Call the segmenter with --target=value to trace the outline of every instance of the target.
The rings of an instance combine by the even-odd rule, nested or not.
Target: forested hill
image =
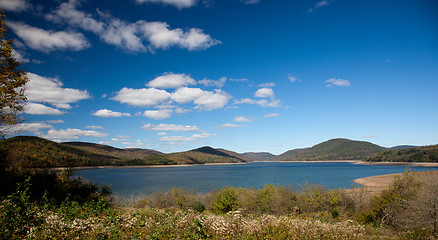
[[[222,149],[214,149],[210,147],[204,147],[185,152],[167,154],[163,154],[157,151],[146,149],[120,149],[109,146],[82,142],[62,143],[62,144],[42,138],[30,136],[19,136],[0,141],[0,167],[5,168],[28,168],[61,167],[98,166],[150,165],[185,164],[220,163],[234,163],[251,161],[243,155],[234,152]]]
[[[125,149],[121,149],[106,145],[97,144],[85,142],[64,142],[63,145],[71,146],[78,149],[91,153],[108,156],[117,158],[122,159],[130,160],[135,159],[141,159],[150,156],[163,154],[161,152],[149,149],[129,148]]]
[[[268,161],[274,157],[277,156],[267,152],[247,152],[242,154],[243,155],[252,161]]]
[[[366,161],[377,162],[438,162],[438,145],[430,145],[432,146],[413,147],[405,149],[396,149],[384,151],[366,159]]]
[[[148,157],[144,160],[154,162],[159,162],[167,164],[194,164],[217,163],[236,163],[249,162],[250,160],[244,156],[240,154],[228,150],[220,149],[215,149],[207,146],[196,149],[188,151],[159,155]]]
[[[0,148],[1,162],[2,166],[21,168],[38,167],[56,167],[106,165],[112,165],[117,164],[120,160],[114,157],[97,154],[89,152],[66,145],[60,144],[43,138],[28,136],[19,136],[0,141]]]
[[[271,159],[273,161],[317,161],[340,160],[363,160],[376,154],[385,151],[386,149],[377,145],[368,142],[362,141],[357,141],[346,139],[337,138],[339,139],[333,139],[316,145],[310,148],[304,149],[291,150]]]

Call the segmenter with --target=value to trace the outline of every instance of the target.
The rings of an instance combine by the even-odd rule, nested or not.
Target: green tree
[[[19,114],[23,109],[23,104],[26,99],[23,86],[28,80],[27,76],[25,71],[19,69],[20,63],[13,57],[13,48],[12,46],[13,40],[5,40],[7,30],[4,19],[5,15],[0,10],[0,62],[1,66],[0,73],[0,136],[4,138],[4,130],[6,126],[18,123],[21,121]]]

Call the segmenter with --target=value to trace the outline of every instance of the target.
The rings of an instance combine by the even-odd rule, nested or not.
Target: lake
[[[437,168],[394,166],[394,165],[383,166],[379,165],[360,165],[346,162],[257,162],[256,163],[223,165],[202,165],[169,167],[115,168],[89,169],[76,171],[74,176],[80,176],[87,180],[103,185],[110,185],[114,194],[128,196],[142,194],[150,194],[157,191],[167,192],[172,188],[180,188],[200,193],[206,192],[226,186],[250,188],[261,188],[267,184],[281,185],[285,186],[292,185],[298,188],[304,183],[320,184],[328,188],[351,188],[354,179],[370,176],[404,172],[407,167],[413,171],[438,170]]]

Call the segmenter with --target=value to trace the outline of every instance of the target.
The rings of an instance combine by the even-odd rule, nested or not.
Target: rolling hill
[[[240,154],[230,151],[222,149],[215,149],[207,146],[188,151],[160,155],[152,156],[148,157],[144,159],[145,161],[156,162],[162,162],[166,164],[194,164],[217,163],[236,163],[249,162],[250,160],[244,156]]]
[[[66,145],[91,153],[112,157],[120,159],[130,160],[137,159],[141,159],[150,156],[163,154],[161,152],[149,149],[129,148],[125,149],[121,149],[110,146],[104,145],[85,142],[65,142],[61,145]]]
[[[377,145],[368,142],[360,141],[355,141],[347,139],[337,138],[339,139],[332,139],[322,143],[316,145],[310,148],[303,149],[299,149],[288,151],[270,160],[275,161],[317,161],[340,160],[362,160],[372,156],[378,153],[386,150],[386,149]]]
[[[120,149],[105,145],[81,142],[58,143],[42,138],[30,136],[19,136],[0,141],[0,167],[7,168],[35,168],[58,167],[100,166],[149,165],[188,164],[219,163],[231,163],[248,162],[250,160],[244,156],[234,152],[222,149],[214,149],[210,147],[204,147],[185,152],[166,154],[153,150],[147,149]]]
[[[36,167],[51,167],[84,166],[107,165],[112,165],[117,164],[120,160],[114,157],[102,155],[85,151],[74,147],[57,143],[43,138],[28,136],[18,136],[1,141],[0,142],[0,148],[2,165],[7,166],[14,166],[19,168]]]
[[[268,161],[274,157],[277,156],[267,152],[248,152],[241,154],[246,157],[252,161]]]
[[[413,147],[401,149],[394,149],[381,152],[364,160],[366,161],[377,162],[438,162],[438,145],[430,145],[432,146]]]

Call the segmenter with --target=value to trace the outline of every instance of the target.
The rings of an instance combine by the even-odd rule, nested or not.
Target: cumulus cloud
[[[200,131],[200,130],[197,126],[183,125],[167,124],[163,124],[153,125],[149,123],[142,126],[142,129],[148,130],[161,131],[171,131],[176,132],[195,131]]]
[[[107,133],[91,130],[86,130],[67,128],[69,129],[59,129],[61,130],[50,129],[47,133],[47,135],[43,136],[45,138],[55,140],[66,140],[77,139],[81,137],[105,137],[109,135]]]
[[[342,87],[349,87],[351,84],[349,80],[340,79],[332,78],[328,79],[330,80],[324,81],[327,83],[327,87],[339,86]]]
[[[243,116],[238,116],[234,118],[234,121],[239,122],[251,122],[251,120]]]
[[[212,87],[210,86],[222,88],[225,84],[227,80],[227,78],[225,77],[223,77],[216,81],[216,80],[205,79],[198,81],[198,83],[203,85],[207,87]]]
[[[31,8],[33,6],[26,0],[0,0],[0,9],[2,9],[8,11],[17,12],[21,12]]]
[[[196,81],[189,76],[184,74],[165,73],[146,84],[148,87],[157,88],[165,88],[163,89],[172,88],[179,88],[185,86],[192,85],[196,85]]]
[[[128,113],[115,112],[107,109],[102,109],[93,113],[92,115],[100,117],[106,117],[104,118],[111,117],[119,117],[126,116],[128,117],[132,115]]]
[[[225,92],[221,90],[215,90],[214,92],[210,91],[205,91],[199,88],[192,88],[184,87],[179,89],[172,94],[171,99],[178,103],[188,103],[193,101],[194,104],[197,105],[196,109],[212,110],[224,107],[228,102],[231,97]]]
[[[215,40],[209,35],[204,33],[202,29],[194,28],[190,28],[185,31],[179,28],[173,29],[165,22],[149,22],[142,20],[132,23],[128,23],[109,14],[97,10],[100,19],[98,20],[90,14],[77,9],[80,5],[80,1],[76,0],[72,0],[63,3],[55,10],[50,14],[46,14],[46,19],[57,22],[65,22],[71,26],[79,27],[83,29],[91,32],[99,36],[101,40],[108,44],[113,45],[132,52],[139,52],[154,51],[154,49],[167,49],[174,46],[191,50],[196,50],[205,49],[221,43],[219,40]],[[177,3],[185,1],[169,0],[164,1]]]
[[[20,22],[10,21],[6,23],[9,28],[13,30],[16,35],[29,47],[33,49],[48,53],[49,52],[59,50],[68,50],[77,51],[82,50],[89,47],[90,45],[88,41],[82,33],[73,32],[69,31],[61,31],[57,32],[49,31],[34,27],[28,25]]]
[[[56,107],[61,108],[68,109],[72,108],[70,104],[86,99],[90,99],[90,96],[86,90],[80,90],[69,88],[63,88],[63,83],[57,79],[53,78],[48,78],[37,75],[32,73],[28,73],[29,82],[26,83],[24,87],[27,99],[30,102],[37,102],[48,103]],[[48,109],[38,105],[33,104],[34,109],[38,107],[47,112],[51,112],[51,114],[58,113],[57,111]]]
[[[185,8],[189,8],[195,5],[197,1],[198,0],[136,0],[136,3],[140,4],[145,3],[160,3],[164,5],[171,5],[176,7],[179,9]]]
[[[255,97],[264,98],[270,98],[275,97],[275,95],[272,89],[270,88],[262,88],[258,89],[254,95]]]
[[[23,132],[29,132],[35,134],[43,134],[39,131],[42,129],[49,129],[53,128],[53,126],[49,124],[45,123],[39,123],[35,122],[37,123],[24,123],[12,125],[1,126],[0,128],[0,132],[1,132],[7,135],[17,134]]]
[[[122,88],[115,97],[111,98],[111,99],[134,106],[138,106],[147,107],[155,105],[166,102],[170,98],[171,94],[163,90],[152,88],[144,89],[146,88],[140,89]]]
[[[170,109],[163,109],[161,110],[147,110],[142,114],[146,117],[151,118],[157,120],[165,119],[171,117],[171,115],[173,111]]]
[[[34,115],[60,115],[64,114],[64,112],[57,109],[46,106],[42,104],[37,103],[33,103],[29,102],[30,103],[26,103],[23,108],[24,112],[24,113]]]

